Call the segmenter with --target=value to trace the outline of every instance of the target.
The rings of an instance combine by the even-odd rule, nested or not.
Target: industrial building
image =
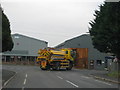
[[[13,34],[12,37],[14,43],[14,47],[13,47],[12,51],[8,51],[3,53],[2,56],[2,62],[4,63],[8,63],[23,64],[35,64],[36,62],[35,63],[36,58],[38,55],[38,50],[40,49],[47,48],[48,44],[48,42],[41,40],[36,39],[34,38],[19,34]]]
[[[92,44],[91,36],[88,34],[83,34],[83,35],[70,39],[56,46],[55,48],[61,49],[62,48],[82,48],[80,49],[85,48],[88,50],[88,59],[87,57],[88,61],[88,69],[97,69],[101,70],[105,68],[105,65],[108,65],[105,63],[107,63],[105,59],[106,56],[109,56],[105,53],[102,53],[97,50],[97,48],[96,50]]]

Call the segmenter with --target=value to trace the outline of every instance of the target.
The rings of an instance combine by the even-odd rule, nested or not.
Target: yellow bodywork
[[[74,59],[71,55],[72,50],[70,49],[65,48],[60,50],[68,53],[65,54],[65,58],[68,59],[72,60],[73,62]]]
[[[40,66],[43,68],[45,68],[49,63],[49,65],[53,65],[53,62],[60,62],[61,67],[69,67],[66,65],[69,65],[70,61],[69,60],[73,61],[74,60],[72,56],[71,55],[71,49],[66,49],[54,50],[50,50],[42,49],[44,50],[40,49],[38,52],[39,56],[38,56],[36,61],[39,62],[40,62]]]
[[[41,64],[42,68],[45,68],[47,64],[47,62],[45,61],[41,61]]]
[[[73,50],[65,48],[63,49],[58,50],[60,51],[52,50],[51,51],[53,54],[64,55],[66,59],[74,60],[72,56],[71,55],[71,51]],[[66,54],[66,52],[67,52],[67,53]]]
[[[40,64],[42,68],[45,68],[47,64],[47,58],[44,56],[38,56],[36,61]]]
[[[65,51],[62,51],[50,50],[53,54],[64,55],[66,54]]]
[[[42,59],[46,59],[47,61],[47,57],[45,56],[40,56],[40,54],[37,58],[36,62],[40,62]]]
[[[50,60],[51,61],[50,59],[51,59],[51,57],[52,55],[63,55],[63,56],[56,56],[56,57],[59,57],[59,58],[64,56],[65,59],[70,59],[70,60],[74,60],[73,57],[71,56],[71,50],[70,49],[60,49],[58,52],[57,50],[50,50],[50,51],[47,51],[47,50],[41,50],[41,49],[38,51],[39,56],[37,57],[37,62],[39,62],[41,58],[45,58],[46,60]],[[66,52],[68,52],[66,53]],[[51,54],[53,54],[51,55]],[[55,57],[55,56],[54,57]]]

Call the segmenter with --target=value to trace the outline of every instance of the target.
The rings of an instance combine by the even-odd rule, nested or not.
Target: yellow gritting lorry
[[[62,68],[65,68],[67,70],[71,70],[74,64],[74,60],[75,52],[71,49],[66,48],[66,49],[55,50],[49,49],[40,49],[38,52],[39,56],[38,56],[36,61],[38,62],[36,63],[39,63],[41,69],[43,70],[47,70],[51,69],[54,70],[58,70]]]

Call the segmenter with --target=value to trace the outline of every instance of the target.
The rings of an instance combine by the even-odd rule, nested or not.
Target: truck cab
[[[70,55],[72,55],[71,51],[73,50],[67,49],[64,49],[60,50],[40,50],[38,54],[40,55],[37,57],[37,62],[39,62],[41,70],[42,69],[43,70],[47,70],[52,68],[54,70],[59,70],[60,68],[64,68],[68,70],[71,70],[73,66],[74,62],[73,64],[74,60],[74,58]]]

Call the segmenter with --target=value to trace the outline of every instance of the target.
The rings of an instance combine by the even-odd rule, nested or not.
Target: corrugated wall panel
[[[86,48],[78,48],[76,49],[77,53],[77,56],[75,60],[75,67],[78,68],[82,69],[87,68],[88,68],[88,49]]]

